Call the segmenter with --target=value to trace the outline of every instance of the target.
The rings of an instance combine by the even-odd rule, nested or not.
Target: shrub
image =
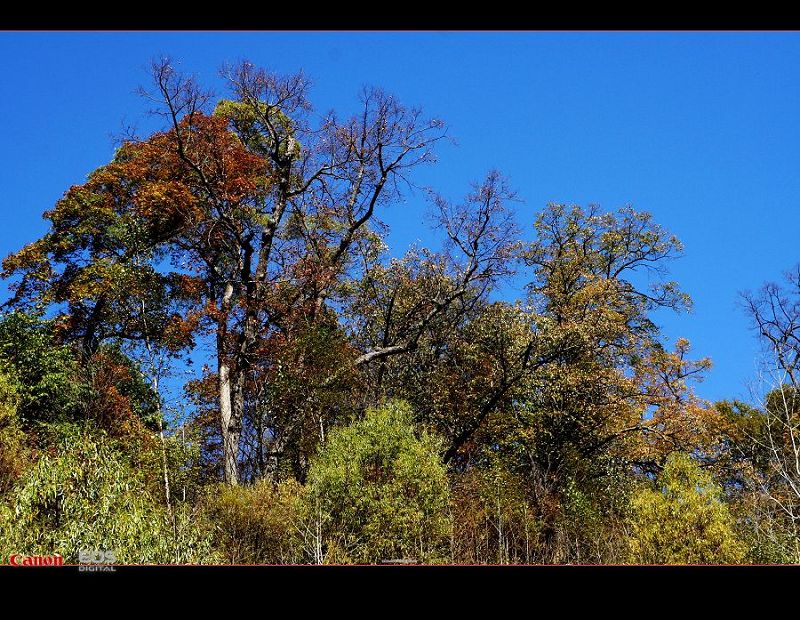
[[[448,516],[449,492],[445,468],[440,459],[441,443],[426,432],[416,433],[410,408],[405,402],[393,402],[368,411],[363,419],[348,426],[335,428],[311,464],[308,480],[308,492],[303,503],[306,550],[314,560],[341,563],[377,563],[385,559],[411,558],[426,563],[441,561],[447,558],[451,524]]]
[[[641,489],[634,494],[632,502],[633,515],[630,543],[633,562],[649,564],[725,564],[742,562],[746,549],[734,532],[734,521],[727,506],[722,500],[722,491],[689,455],[677,453],[669,457],[654,487]]]
[[[91,436],[86,430],[73,425],[60,425],[61,441],[60,450],[54,454],[45,453],[9,494],[4,505],[0,506],[0,521],[8,525],[0,533],[0,548],[4,553],[61,554],[67,563],[78,563],[80,550],[114,550],[119,563],[196,563],[213,561],[209,537],[196,527],[193,516],[185,506],[176,510],[173,521],[169,514],[147,491],[138,472],[130,467],[122,456],[111,448],[105,438]]]
[[[224,561],[234,564],[275,564],[296,563],[301,560],[298,537],[298,504],[303,488],[293,480],[277,484],[267,479],[259,479],[253,485],[243,486],[213,485],[206,494],[204,515],[214,532],[214,544]]]

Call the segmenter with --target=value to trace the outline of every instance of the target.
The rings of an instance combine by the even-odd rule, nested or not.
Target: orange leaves
[[[172,293],[181,299],[189,301],[198,301],[202,296],[205,290],[205,284],[202,278],[185,274],[170,274],[169,279],[172,286]]]
[[[142,220],[146,228],[152,230],[158,241],[180,231],[183,226],[213,218],[213,207],[235,206],[256,198],[268,188],[269,165],[266,160],[249,152],[234,134],[229,131],[224,119],[196,113],[189,119],[184,119],[177,130],[157,133],[142,142],[128,142],[121,147],[112,163],[97,170],[86,185],[73,187],[63,201],[60,209],[67,215],[67,203],[74,205],[72,211],[91,194],[93,201],[102,195],[105,208],[114,208],[119,216],[125,213]]]
[[[197,313],[191,313],[185,318],[175,314],[167,321],[162,334],[163,343],[170,351],[178,351],[189,348],[194,345],[194,334],[197,332],[200,318]]]
[[[176,129],[155,134],[143,141],[127,141],[117,152],[113,161],[92,173],[85,184],[72,186],[45,216],[51,222],[51,232],[5,260],[3,277],[22,276],[16,287],[16,304],[69,303],[71,333],[104,331],[137,337],[147,330],[151,338],[163,336],[165,345],[172,350],[188,347],[204,313],[201,306],[209,287],[208,261],[217,261],[220,254],[228,253],[232,238],[256,220],[253,205],[262,202],[263,194],[270,190],[268,161],[249,152],[234,133],[228,130],[226,120],[195,113],[182,120]],[[181,272],[192,269],[196,274],[164,273],[161,262],[171,253]],[[174,312],[188,301],[201,307],[184,319]],[[216,320],[225,319],[210,302],[204,314]],[[146,328],[143,320],[142,313],[148,315]]]
[[[2,276],[9,277],[12,273],[28,269],[32,269],[41,275],[48,273],[47,249],[41,239],[25,246],[18,252],[8,255],[2,262],[3,271]]]
[[[156,134],[146,141],[132,148],[132,158],[125,164],[132,173],[137,167],[151,176],[151,180],[180,181],[192,193],[201,198],[232,203],[240,203],[259,191],[264,185],[264,180],[269,171],[269,165],[266,160],[248,151],[235,135],[229,131],[225,119],[197,113],[181,121],[177,130]]]
[[[216,323],[222,322],[227,318],[226,313],[221,310],[213,300],[207,299],[204,308],[204,315]]]

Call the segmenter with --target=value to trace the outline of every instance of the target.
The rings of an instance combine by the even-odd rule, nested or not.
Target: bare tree
[[[756,397],[763,420],[757,432],[748,433],[748,439],[769,456],[769,469],[761,479],[762,489],[788,521],[794,543],[794,560],[800,562],[800,384],[800,265],[785,274],[785,284],[767,283],[756,293],[744,293],[743,300],[763,347],[764,361],[760,375],[759,392]]]

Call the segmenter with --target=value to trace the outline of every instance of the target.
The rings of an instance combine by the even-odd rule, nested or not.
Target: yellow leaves
[[[42,239],[25,246],[20,250],[7,256],[2,263],[3,270],[2,277],[6,278],[10,277],[13,273],[25,270],[33,270],[39,272],[48,272],[49,262],[47,259],[46,245]]]
[[[141,217],[148,218],[163,222],[172,219],[181,220],[190,216],[197,202],[197,199],[190,188],[182,182],[171,180],[145,183],[136,194],[133,204],[137,215]]]
[[[648,564],[717,564],[738,563],[743,560],[746,549],[736,535],[733,519],[726,504],[721,499],[722,491],[689,455],[677,453],[669,458],[654,488],[642,488],[633,496],[630,547],[633,561]]]

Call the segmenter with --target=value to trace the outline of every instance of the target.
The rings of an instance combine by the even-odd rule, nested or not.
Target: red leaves
[[[263,189],[265,179],[269,171],[269,163],[264,159],[248,151],[235,135],[228,130],[226,119],[196,113],[189,119],[184,119],[176,130],[156,134],[144,142],[129,145],[126,160],[123,165],[127,178],[143,180],[150,186],[150,191],[159,199],[159,183],[169,183],[173,197],[192,195],[201,201],[209,199],[218,203],[239,204]],[[191,211],[191,205],[169,201],[169,195],[165,193],[165,203]]]
[[[112,356],[100,352],[95,355],[91,362],[90,385],[93,395],[87,409],[91,417],[100,428],[108,432],[110,436],[119,438],[126,437],[135,437],[140,439],[147,435],[140,419],[134,414],[131,398],[121,393],[119,386],[132,381],[131,369],[121,363]]]

